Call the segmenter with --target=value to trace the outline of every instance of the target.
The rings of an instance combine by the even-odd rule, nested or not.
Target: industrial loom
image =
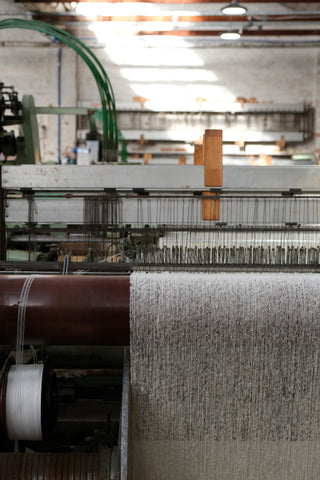
[[[17,260],[17,252],[28,261],[29,270],[59,269],[65,255],[69,255],[72,261],[69,268],[78,269],[113,269],[127,271],[140,267],[157,268],[176,267],[197,268],[231,268],[240,266],[254,268],[261,266],[315,268],[319,265],[318,231],[320,222],[319,211],[318,170],[316,166],[270,167],[224,167],[222,181],[222,139],[208,130],[204,144],[205,156],[219,160],[221,167],[211,166],[209,161],[204,165],[183,166],[127,165],[61,166],[36,165],[2,166],[2,208],[1,251],[3,260]],[[59,262],[47,263],[51,258]]]
[[[151,479],[294,480],[319,478],[320,427],[319,422],[319,320],[319,199],[320,175],[317,167],[222,167],[222,131],[207,130],[195,166],[131,166],[123,165],[61,166],[29,165],[1,167],[1,246],[0,305],[2,366],[0,399],[1,441],[0,478],[36,478]],[[20,244],[30,255],[30,262],[7,261],[8,250]],[[54,261],[34,255],[54,246],[61,258]],[[38,417],[32,423],[27,404]],[[70,260],[68,268],[61,263],[67,254]],[[16,416],[11,405],[23,412]],[[34,385],[33,393],[24,384]]]

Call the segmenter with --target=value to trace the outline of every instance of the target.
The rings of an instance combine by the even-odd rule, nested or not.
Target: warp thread
[[[35,278],[35,275],[30,275],[24,282],[21,292],[18,304],[17,329],[16,352],[16,364],[23,364],[24,337],[25,329],[25,319],[27,303],[29,295],[30,290],[33,282]]]
[[[69,266],[70,256],[71,255],[67,254],[64,257],[63,266],[62,275],[68,275],[68,270]]]
[[[320,283],[318,274],[302,273],[150,273],[136,272],[131,277],[130,302],[133,417],[132,430],[132,458],[133,480],[277,480],[318,480],[320,475]]]

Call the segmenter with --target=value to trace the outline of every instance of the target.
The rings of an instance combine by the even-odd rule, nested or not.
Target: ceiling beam
[[[174,16],[174,20],[172,15],[162,15],[146,16],[142,15],[120,16],[106,16],[70,15],[59,12],[50,12],[50,16],[47,12],[32,12],[33,19],[48,22],[81,22],[85,21],[98,22],[172,22],[176,23],[181,22],[197,23],[206,22],[219,22],[224,23],[228,21],[228,17],[221,15],[208,15],[186,16],[184,15]],[[272,22],[286,23],[287,21],[284,15],[268,15],[255,14],[251,15],[237,16],[233,18],[238,22],[249,22],[253,20],[274,21]],[[318,15],[300,16],[295,16],[291,13],[287,15],[290,16],[290,22],[316,22],[320,21],[320,11]]]
[[[220,3],[218,4],[228,3],[228,0],[211,0],[210,1],[206,0],[143,0],[143,3],[157,3],[180,4],[182,5],[188,3],[206,3],[211,4]],[[64,0],[54,0],[56,1],[48,0],[14,0],[15,3],[42,3],[46,4],[69,3]],[[278,4],[282,2],[272,0],[240,0],[240,4]],[[141,2],[141,0],[108,0],[108,3],[134,3]],[[77,0],[76,3],[106,3],[106,0]],[[301,0],[291,0],[290,2],[286,2],[286,7],[290,7],[290,4],[295,4],[302,3]],[[309,1],[307,2],[303,2],[312,5],[319,5],[319,1]]]
[[[309,36],[320,37],[320,27],[319,30],[255,30],[246,30],[242,32],[242,37],[267,37],[271,36],[275,37],[279,36]],[[195,37],[199,36],[206,37],[218,36],[221,34],[221,30],[181,30],[179,31],[141,31],[135,34],[139,36],[174,36]]]

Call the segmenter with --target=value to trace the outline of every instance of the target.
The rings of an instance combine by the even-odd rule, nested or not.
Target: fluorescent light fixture
[[[232,1],[232,2],[221,9],[221,12],[226,15],[241,15],[246,13],[247,11],[246,7],[243,6],[238,3],[236,2],[238,1]]]
[[[231,31],[227,31],[229,32],[224,32],[220,34],[220,38],[224,40],[237,40],[241,38],[241,36],[239,32]]]

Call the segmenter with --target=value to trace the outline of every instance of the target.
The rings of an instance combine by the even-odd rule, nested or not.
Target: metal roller
[[[76,345],[128,345],[130,336],[129,327],[129,288],[130,278],[125,276],[46,276],[39,275],[35,278],[30,291],[27,305],[25,325],[25,343],[35,344]],[[14,344],[16,340],[16,332],[18,305],[19,298],[26,276],[22,275],[0,275],[0,335],[2,344]]]
[[[102,470],[99,454],[77,453],[0,453],[0,464],[1,480],[11,480],[15,479],[24,480],[72,480],[76,479],[87,480],[100,480],[107,479],[107,472]]]

